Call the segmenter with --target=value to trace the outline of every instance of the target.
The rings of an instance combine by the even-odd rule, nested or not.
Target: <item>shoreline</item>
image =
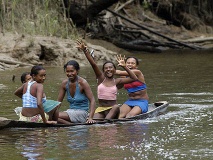
[[[50,37],[37,35],[33,36],[29,35],[5,33],[4,35],[0,34],[1,38],[0,39],[0,71],[13,70],[13,69],[27,66],[31,66],[40,64],[46,66],[63,66],[68,60],[72,59],[80,61],[82,66],[90,65],[82,52],[77,50],[76,47],[75,40],[65,39],[54,37]],[[116,46],[112,43],[102,40],[86,38],[82,40],[86,42],[90,49],[94,49],[95,53],[95,60],[97,64],[101,64],[106,60],[115,62],[114,56],[118,54],[127,54],[125,55],[131,54],[131,52]],[[205,46],[205,50],[213,50],[213,38],[204,36],[200,37],[196,36],[196,37],[189,39],[195,43],[201,43]],[[145,53],[147,52],[141,51]]]

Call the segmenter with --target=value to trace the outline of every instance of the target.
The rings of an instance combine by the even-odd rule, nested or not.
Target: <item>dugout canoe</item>
[[[134,116],[135,117],[120,119],[95,119],[96,121],[97,122],[93,124],[99,124],[112,123],[116,123],[128,121],[132,121],[145,119],[155,117],[164,113],[166,110],[169,104],[167,101],[160,101],[152,104],[149,104],[149,107],[148,112]],[[68,127],[80,125],[94,125],[92,124],[82,123],[64,124],[51,124],[39,123],[22,121],[9,119],[2,117],[0,117],[0,130],[6,128],[38,128],[57,127]]]

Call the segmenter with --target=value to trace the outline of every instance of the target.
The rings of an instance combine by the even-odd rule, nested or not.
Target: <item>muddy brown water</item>
[[[104,160],[133,159],[195,159],[212,159],[213,155],[213,89],[213,51],[171,51],[159,54],[131,53],[140,59],[140,68],[144,74],[148,88],[148,92],[150,99],[150,103],[161,100],[169,101],[170,105],[165,114],[159,116],[154,118],[132,122],[123,122],[119,124],[110,124],[86,126],[78,126],[63,128],[39,128],[35,129],[29,128],[25,129],[19,128],[20,129],[13,128],[0,130],[0,146],[1,160],[14,159],[50,159],[55,160],[64,159],[75,159],[88,160],[100,159]],[[0,99],[1,105],[0,116],[14,119],[18,119],[13,109],[18,106],[21,106],[21,100],[13,95],[14,90],[21,85],[20,78],[21,73],[25,71],[29,71],[29,67],[10,71],[0,72]],[[45,82],[45,90],[48,98],[53,99],[57,98],[59,86],[61,82],[65,77],[62,67],[46,67],[47,73],[47,78]],[[96,83],[91,66],[81,67],[80,75],[86,78],[91,85],[93,91],[96,97]],[[118,101],[120,104],[127,99],[125,90],[121,89],[118,96]],[[65,100],[60,110],[64,110],[68,105]],[[12,82],[12,75],[16,75],[15,82]]]

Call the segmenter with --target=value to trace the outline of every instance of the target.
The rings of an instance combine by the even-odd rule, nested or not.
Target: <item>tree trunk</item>
[[[64,0],[64,5],[66,9],[66,13],[67,17],[71,18],[75,25],[78,26],[86,26],[87,23],[87,19],[89,19],[89,21],[93,20],[100,12],[106,9],[114,4],[118,2],[118,0],[99,0],[95,1],[93,0],[89,0],[92,4],[87,7],[88,8],[83,8],[84,5],[80,3],[69,1],[71,0]]]

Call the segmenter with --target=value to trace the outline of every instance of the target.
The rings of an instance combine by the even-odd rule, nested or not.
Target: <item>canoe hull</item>
[[[132,121],[137,120],[150,118],[155,117],[165,112],[169,104],[167,101],[160,101],[149,105],[149,109],[148,112],[129,118],[119,119],[98,119],[100,120],[95,123],[96,124],[115,123],[128,121]],[[8,119],[3,117],[0,117],[0,130],[6,128],[38,128],[57,127],[67,127],[81,125],[91,125],[93,124],[81,123],[63,124],[52,124],[40,123],[21,121]]]

